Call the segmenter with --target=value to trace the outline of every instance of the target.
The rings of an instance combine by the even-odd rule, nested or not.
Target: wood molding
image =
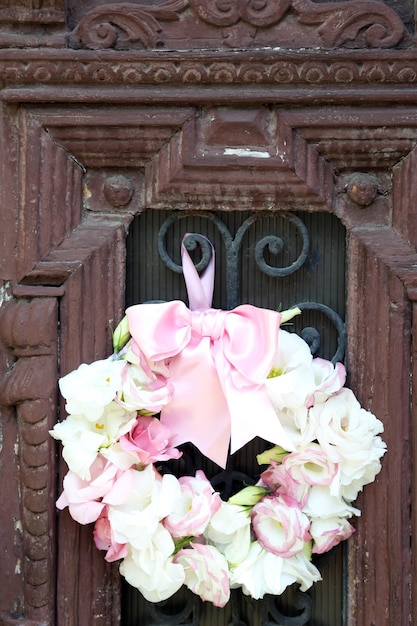
[[[72,156],[55,144],[42,125],[30,114],[21,111],[19,142],[19,193],[17,238],[21,252],[16,261],[14,298],[7,297],[0,308],[0,335],[2,346],[12,353],[0,380],[0,405],[14,411],[14,419],[7,424],[7,430],[16,429],[18,458],[14,475],[20,494],[20,512],[7,539],[11,544],[19,538],[14,554],[8,555],[5,569],[13,567],[20,580],[21,595],[16,596],[18,585],[13,586],[11,598],[6,598],[9,614],[3,613],[0,623],[30,626],[78,625],[85,606],[92,607],[91,620],[104,626],[118,623],[119,605],[118,589],[114,579],[115,568],[106,564],[91,544],[89,529],[77,528],[68,515],[56,516],[57,476],[56,445],[48,433],[57,419],[57,379],[82,362],[104,357],[111,347],[111,331],[123,314],[125,252],[124,247],[125,230],[132,216],[115,211],[96,215],[82,213],[82,171]],[[73,584],[83,579],[83,586],[75,594]],[[57,175],[60,182],[59,190],[52,182]],[[58,339],[61,345],[58,368],[57,348]],[[56,553],[55,546],[58,539],[62,548]],[[91,567],[91,575],[85,580],[85,571]],[[56,594],[57,574],[59,579],[59,598]],[[65,210],[65,219],[59,219]]]
[[[360,229],[350,233],[348,308],[356,313],[348,315],[348,366],[351,384],[357,393],[359,400],[381,418],[385,427],[384,438],[388,445],[388,451],[383,463],[383,468],[375,483],[366,487],[364,495],[358,500],[362,515],[356,526],[356,536],[349,546],[348,625],[379,623],[388,625],[413,620],[410,593],[414,563],[410,548],[411,537],[410,512],[414,507],[411,502],[409,476],[411,459],[410,406],[410,389],[412,304],[408,296],[408,289],[415,295],[416,279],[415,264],[417,260],[415,251],[389,229],[384,233]]]
[[[24,617],[37,623],[52,624],[51,617],[54,611],[55,581],[55,553],[51,539],[55,535],[54,478],[56,471],[54,446],[50,439],[48,431],[56,421],[56,384],[57,358],[56,336],[57,330],[57,301],[53,298],[7,302],[0,310],[0,335],[3,343],[11,348],[17,360],[11,370],[0,382],[0,406],[16,406],[18,453],[18,482],[20,494],[20,515],[18,524],[21,532],[21,553],[17,560],[22,577]]]
[[[17,3],[12,0],[2,0],[0,10],[0,22],[1,26],[0,39],[0,48],[28,48],[45,47],[62,48],[66,46],[65,19],[65,0],[21,0]]]
[[[86,88],[93,89],[95,102],[111,97],[105,86],[124,85],[127,92],[113,90],[113,98],[120,102],[134,102],[140,92],[148,99],[147,86],[152,86],[155,99],[162,103],[169,101],[170,93],[175,87],[177,102],[212,101],[214,92],[208,89],[216,89],[217,98],[229,102],[255,99],[262,102],[281,101],[281,97],[287,98],[285,88],[315,89],[316,100],[332,102],[342,92],[345,104],[359,97],[357,89],[368,95],[368,102],[383,97],[393,97],[390,87],[401,88],[401,98],[406,97],[417,81],[417,50],[389,50],[384,53],[384,62],[380,58],[380,52],[371,50],[334,50],[327,52],[320,50],[261,50],[228,52],[190,50],[186,55],[173,51],[92,52],[80,50],[32,50],[30,56],[23,50],[0,50],[0,79],[3,84],[1,98],[5,100],[23,99],[26,92],[33,102],[36,93],[47,99],[53,95],[56,100],[75,101],[76,97],[84,99],[89,97]],[[194,93],[192,87],[204,85],[205,93]],[[236,86],[245,86],[246,93],[240,95],[236,92]],[[331,90],[317,93],[318,86],[324,86]],[[312,92],[308,102],[315,100]],[[297,91],[294,97],[300,99]]]

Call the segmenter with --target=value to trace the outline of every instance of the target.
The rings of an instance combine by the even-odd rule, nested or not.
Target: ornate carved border
[[[409,483],[403,479],[410,465],[413,425],[410,410],[411,327],[413,304],[417,295],[415,205],[409,198],[416,164],[417,118],[414,107],[344,107],[292,109],[280,105],[266,106],[262,99],[256,107],[220,106],[206,95],[205,106],[189,106],[187,92],[171,107],[159,90],[159,104],[101,108],[94,104],[79,106],[8,106],[5,131],[16,151],[3,160],[13,190],[1,189],[10,217],[19,216],[15,234],[11,226],[6,278],[12,278],[14,299],[0,307],[0,332],[3,344],[10,348],[16,363],[1,380],[0,403],[15,409],[20,441],[18,480],[22,491],[22,599],[20,623],[29,625],[54,624],[73,626],[88,618],[91,624],[118,624],[119,612],[113,573],[92,546],[89,531],[80,530],[64,513],[55,526],[52,504],[56,487],[55,462],[46,432],[55,419],[55,391],[51,381],[58,377],[57,356],[58,336],[60,373],[65,373],[82,361],[102,357],[109,350],[110,328],[121,316],[123,304],[125,230],[134,212],[173,203],[179,208],[193,206],[196,210],[212,205],[221,188],[234,195],[237,181],[251,165],[252,177],[244,189],[244,201],[261,207],[272,190],[271,208],[298,208],[301,197],[305,209],[335,211],[349,231],[349,365],[351,381],[361,401],[384,419],[389,450],[380,479],[367,489],[355,539],[350,543],[348,625],[354,626],[406,624],[411,616],[410,594],[412,569],[410,500]],[[198,188],[198,171],[207,173],[204,186],[191,197],[187,184]],[[0,621],[8,625],[17,622],[11,610]],[[48,573],[56,568],[59,594]],[[83,613],[85,607],[93,607],[90,618]],[[53,544],[60,545],[55,564]],[[17,244],[18,256],[14,262],[13,251]],[[120,150],[129,143],[131,151]]]
[[[405,45],[412,43],[398,14],[384,3],[371,0],[333,3],[314,3],[309,0],[266,0],[262,2],[231,0],[226,4],[211,0],[168,0],[154,6],[126,2],[103,4],[80,16],[80,20],[69,36],[69,44],[76,48],[101,49],[158,48],[175,48],[182,34],[182,48],[198,48],[209,49],[225,47],[240,49],[255,46],[268,46],[293,47],[293,43],[300,35],[306,48],[319,47],[334,48],[342,46],[354,47],[359,44],[363,47],[391,48],[403,41]]]
[[[415,84],[417,80],[417,53],[416,49],[387,51],[382,62],[380,51],[364,50],[349,50],[326,52],[322,50],[270,50],[238,51],[232,54],[218,51],[190,51],[185,54],[171,51],[151,52],[136,51],[128,52],[92,52],[77,50],[31,50],[30,59],[24,50],[0,50],[0,79],[2,87],[2,99],[11,101],[40,100],[77,101],[82,97],[81,93],[93,95],[95,101],[107,101],[113,98],[120,102],[150,101],[171,102],[184,98],[189,101],[247,101],[268,102],[288,100],[287,89],[291,88],[294,98],[300,97],[294,88],[306,90],[309,101],[339,101],[348,102],[383,99],[415,101]],[[204,95],[191,89],[199,85],[204,86]],[[123,86],[125,90],[117,91],[105,88],[112,86]],[[236,86],[245,86],[244,94],[236,90]],[[331,86],[331,93],[317,89]]]
[[[315,3],[308,0],[267,0],[263,2],[232,0],[226,5],[213,0],[168,0],[155,4],[135,2],[82,2],[66,3],[62,0],[20,0],[17,6],[13,0],[3,0],[0,10],[0,21],[2,28],[0,35],[0,48],[63,48],[69,45],[76,48],[98,49],[176,49],[181,41],[182,49],[238,49],[256,47],[294,47],[294,41],[302,40],[307,48],[323,47],[332,49],[343,46],[350,47],[391,48],[398,45],[405,47],[412,45],[412,39],[398,14],[384,3],[373,0],[351,0],[347,2]],[[67,33],[66,22],[72,30]]]

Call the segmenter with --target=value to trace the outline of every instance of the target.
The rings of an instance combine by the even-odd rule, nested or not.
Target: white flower
[[[312,486],[309,491],[307,501],[302,511],[311,518],[320,518],[341,517],[348,518],[354,515],[360,515],[360,511],[347,503],[340,497],[335,496],[331,494],[329,487],[325,486]]]
[[[202,598],[202,600],[211,602],[218,607],[224,607],[228,601],[230,596],[230,592],[228,572],[228,565],[226,559],[214,546],[192,543],[189,548],[183,548],[174,556],[174,562],[181,565],[184,569],[185,577],[185,583],[191,591]]]
[[[206,540],[213,545],[224,555],[228,562],[235,565],[242,561],[247,555],[250,548],[251,540],[251,527],[249,514],[245,507],[222,502],[220,509],[212,516],[208,525],[204,533]]]
[[[63,457],[71,470],[85,480],[90,479],[90,468],[100,450],[108,448],[121,436],[130,430],[136,419],[136,413],[129,413],[113,401],[102,409],[100,417],[95,421],[88,419],[85,414],[75,415],[70,415],[62,422],[56,424],[50,433],[55,439],[63,441]]]
[[[313,372],[311,367],[312,357],[309,347],[303,339],[296,334],[280,330],[279,334],[277,352],[272,369],[265,383],[268,395],[273,405],[276,410],[299,408],[306,405],[307,400],[311,395],[315,388]]]
[[[210,483],[202,471],[198,470],[195,477],[187,476],[183,476],[179,478],[180,492],[175,500],[172,512],[165,518],[163,524],[168,529],[172,536],[178,538],[190,536],[198,536],[202,534],[207,526],[212,516],[221,507],[221,500],[219,494],[215,493]]]
[[[312,362],[312,370],[314,378],[315,390],[313,395],[310,400],[308,405],[311,406],[316,403],[323,402],[329,397],[340,390],[346,382],[346,371],[344,366],[341,362],[334,365],[329,361],[319,358],[315,358]]]
[[[342,466],[345,470],[343,476],[341,476],[340,495],[347,501],[351,502],[357,498],[358,494],[366,484],[372,483],[375,479],[376,475],[381,471],[381,462],[377,459],[370,459],[357,474],[356,478],[352,478],[348,470],[347,464],[343,462]],[[385,444],[380,437],[376,437],[375,446],[379,445],[382,452],[381,456],[386,450]]]
[[[75,415],[85,415],[87,419],[94,422],[102,416],[105,407],[115,398],[117,391],[121,385],[121,374],[125,363],[120,360],[114,360],[110,357],[109,359],[96,361],[90,364],[81,364],[78,369],[71,372],[59,380],[60,391],[67,401],[65,406],[67,413]]]
[[[170,534],[161,524],[157,524],[146,546],[141,548],[133,546],[128,546],[128,554],[120,564],[120,573],[126,578],[127,582],[138,589],[149,602],[159,602],[168,598],[178,591],[184,582],[185,574],[182,565],[173,562],[174,543]]]
[[[302,449],[310,443],[316,438],[315,430],[316,426],[315,422],[310,417],[309,411],[304,405],[297,408],[289,408],[283,409],[277,412],[281,424],[287,436],[294,445],[296,449]]]
[[[241,587],[244,594],[249,595],[256,599],[261,599],[266,594],[281,595],[289,585],[298,582],[301,586],[301,590],[305,591],[315,582],[321,579],[320,573],[302,552],[288,559],[283,558],[265,550],[256,541],[252,543],[248,557],[231,572],[230,584],[231,588]]]
[[[311,443],[301,450],[287,454],[279,465],[273,461],[266,470],[260,475],[261,480],[271,491],[286,495],[300,503],[305,504],[309,489],[314,485],[328,485],[332,494],[334,483],[337,496],[339,492],[338,466],[329,459],[319,444]]]
[[[312,521],[310,529],[310,533],[314,541],[313,552],[321,554],[330,550],[341,541],[350,537],[354,531],[353,526],[345,518],[335,517],[330,517],[328,518],[317,518]]]
[[[300,590],[304,592],[311,587],[313,583],[321,580],[322,578],[318,570],[306,556],[302,551],[289,559],[285,559],[283,566],[283,575],[294,577],[294,582],[300,584]]]
[[[317,439],[331,460],[339,464],[341,492],[355,496],[361,487],[365,484],[372,481],[380,468],[379,460],[385,452],[386,447],[381,438],[377,435],[383,431],[383,425],[373,414],[362,408],[350,389],[344,388],[325,402],[316,405],[310,409],[310,416],[316,422]],[[348,489],[353,482],[355,486],[353,490]]]
[[[154,414],[158,413],[169,402],[172,392],[171,388],[167,384],[166,379],[162,377],[158,377],[148,368],[146,373],[142,367],[125,362],[122,372],[121,383],[117,392],[117,396],[122,405],[128,410],[144,411]]]
[[[120,505],[109,503],[108,518],[114,533],[115,540],[119,543],[129,543],[138,550],[147,548],[160,521],[172,511],[173,505],[180,492],[177,479],[170,475],[161,476],[155,472],[153,465],[147,465],[143,471],[129,470],[133,476],[133,486],[129,497]]]
[[[284,558],[288,558],[303,550],[304,544],[311,539],[308,531],[310,523],[308,519],[301,510],[297,502],[283,496],[269,496],[264,498],[251,509],[253,531],[260,545],[266,550]]]
[[[79,476],[82,480],[89,480],[91,476],[90,472],[90,468],[97,456],[100,446],[104,443],[105,439],[101,431],[96,429],[95,424],[86,421],[83,417],[74,416],[70,416],[62,422],[56,424],[50,432],[51,436],[57,440],[61,440],[64,446],[62,454],[70,470]]]

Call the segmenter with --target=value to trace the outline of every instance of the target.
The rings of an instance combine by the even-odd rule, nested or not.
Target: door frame
[[[410,624],[417,620],[415,563],[416,513],[416,423],[417,225],[414,208],[417,131],[417,55],[414,48],[381,50],[322,49],[161,52],[152,50],[104,51],[52,48],[0,49],[1,137],[0,233],[4,234],[0,279],[0,401],[3,423],[6,507],[2,537],[13,548],[6,551],[7,588],[0,600],[0,624],[30,626],[92,624],[120,624],[117,567],[106,564],[92,545],[90,529],[77,526],[65,511],[56,516],[54,503],[59,487],[57,472],[63,473],[54,443],[48,434],[62,408],[57,397],[56,380],[82,362],[104,357],[111,348],[111,328],[123,315],[126,231],[134,215],[146,209],[259,209],[331,211],[342,221],[348,231],[347,360],[351,386],[364,407],[373,411],[384,423],[388,449],[380,476],[358,499],[362,513],[348,547],[347,626]]]

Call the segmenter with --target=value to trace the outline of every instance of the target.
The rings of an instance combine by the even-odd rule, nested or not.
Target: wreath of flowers
[[[152,603],[170,598],[183,584],[206,601],[222,608],[228,601],[231,589],[240,587],[244,593],[258,600],[266,594],[280,595],[291,584],[298,583],[303,592],[322,577],[312,561],[312,555],[326,552],[355,532],[348,520],[361,512],[351,504],[365,485],[376,479],[386,447],[380,436],[384,426],[373,414],[362,408],[351,390],[345,387],[345,366],[312,356],[308,345],[297,335],[278,326],[300,312],[297,308],[280,314],[246,305],[235,310],[247,323],[246,314],[268,314],[269,323],[251,339],[244,328],[247,342],[253,341],[256,349],[271,354],[263,365],[262,380],[243,384],[241,364],[220,358],[215,343],[221,341],[222,354],[227,351],[225,332],[231,342],[233,317],[225,321],[226,312],[220,312],[223,332],[208,337],[201,321],[214,316],[214,327],[219,323],[219,312],[210,308],[212,291],[188,264],[189,258],[183,246],[183,266],[190,299],[192,330],[185,345],[174,355],[162,351],[159,359],[149,358],[149,332],[159,340],[164,333],[159,312],[170,326],[170,335],[178,335],[178,306],[182,316],[186,305],[178,302],[131,307],[113,335],[114,354],[108,359],[82,365],[59,380],[60,390],[66,401],[67,418],[54,426],[51,435],[63,443],[63,456],[69,468],[57,506],[60,510],[68,506],[72,518],[80,524],[94,523],[94,541],[109,562],[120,560],[120,573]],[[263,469],[255,486],[246,486],[224,502],[200,469],[194,476],[177,476],[159,471],[159,463],[182,456],[176,445],[188,440],[199,443],[202,452],[222,465],[222,453],[205,446],[192,420],[203,411],[214,409],[198,402],[199,389],[182,386],[194,356],[187,351],[190,347],[200,351],[200,343],[207,343],[202,365],[200,352],[197,360],[222,392],[228,416],[209,424],[206,433],[228,422],[225,440],[213,444],[237,449],[259,433],[276,445],[256,457]],[[233,395],[242,396],[249,411],[247,422],[235,418],[246,409],[236,405]],[[262,425],[263,419],[272,406],[275,425]],[[181,425],[178,413],[187,415],[186,434],[178,435]],[[202,286],[202,304],[196,301],[196,290]],[[253,413],[253,397],[260,409]],[[265,437],[269,427],[273,436]],[[196,342],[196,327],[200,333]]]

